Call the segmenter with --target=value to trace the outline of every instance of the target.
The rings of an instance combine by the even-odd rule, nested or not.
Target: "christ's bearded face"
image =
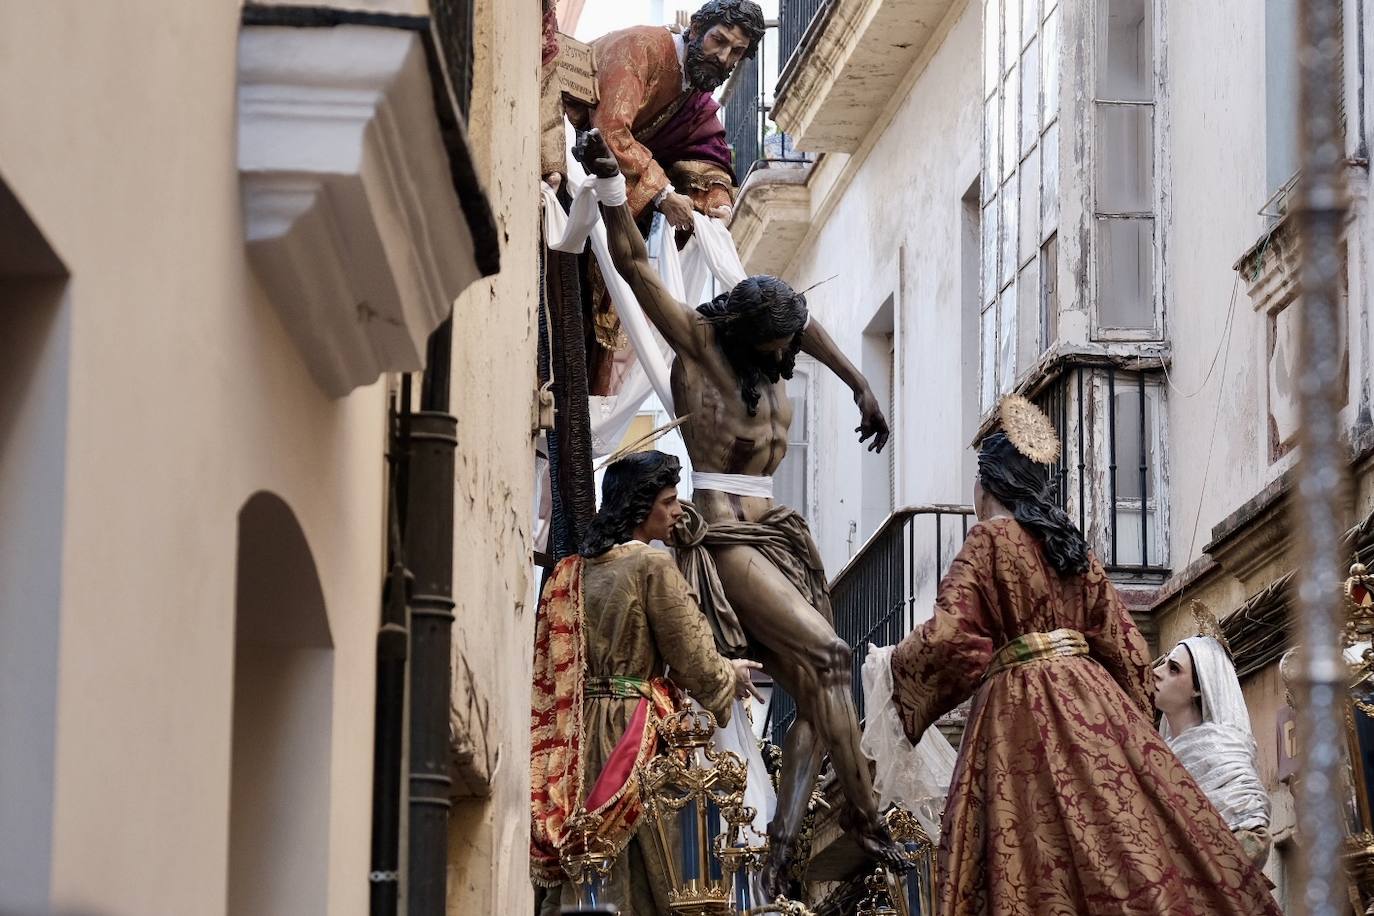
[[[751,48],[751,42],[742,27],[717,23],[701,34],[693,30],[687,38],[685,68],[688,81],[694,88],[708,92],[715,90],[727,80],[737,64],[747,55]]]

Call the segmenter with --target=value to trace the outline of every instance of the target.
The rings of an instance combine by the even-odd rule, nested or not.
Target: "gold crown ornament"
[[[1060,457],[1060,439],[1049,417],[1039,408],[1024,396],[1012,394],[1004,397],[1000,404],[999,413],[1002,430],[1018,452],[1035,462],[1042,464],[1052,464]]]
[[[1188,606],[1197,626],[1197,635],[1212,638],[1220,644],[1228,657],[1232,657],[1232,649],[1224,634],[1218,619],[1208,606],[1203,602],[1197,599],[1191,599]]]

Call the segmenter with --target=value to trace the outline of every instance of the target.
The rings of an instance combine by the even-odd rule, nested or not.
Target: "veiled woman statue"
[[[907,739],[915,744],[937,718],[971,695],[973,700],[944,810],[937,862],[937,912],[945,916],[1028,914],[1091,916],[1194,913],[1220,916],[1280,913],[1262,875],[1154,727],[1149,652],[1125,605],[1083,537],[1049,495],[1047,463],[1058,457],[1058,438],[1048,419],[1023,397],[1003,401],[1001,431],[983,439],[973,500],[979,519],[940,586],[933,617],[908,635],[891,656],[893,689]]]
[[[1156,708],[1163,714],[1160,732],[1234,833],[1252,862],[1261,867],[1267,859],[1270,846],[1270,800],[1256,768],[1257,749],[1235,667],[1213,618],[1197,601],[1192,608],[1204,634],[1184,639],[1154,668]]]

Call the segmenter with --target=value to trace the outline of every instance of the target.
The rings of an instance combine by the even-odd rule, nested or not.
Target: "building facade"
[[[444,702],[454,805],[440,853],[451,912],[522,912],[533,906],[526,874],[528,673],[534,587],[529,562],[538,289],[538,79],[541,11],[539,2],[376,0],[304,5],[146,0],[129,4],[10,3],[0,13],[0,462],[0,911],[109,914],[365,914],[372,889],[405,875],[375,873],[371,856],[378,651],[393,504],[394,413],[408,377],[418,406],[423,383],[446,362],[458,439],[453,477],[453,692]],[[452,309],[452,347],[427,351]]]
[[[976,441],[991,428],[999,396],[1020,391],[1042,404],[1060,430],[1063,457],[1054,470],[1056,492],[1122,587],[1157,653],[1195,631],[1187,602],[1198,598],[1222,619],[1234,646],[1274,807],[1275,850],[1267,868],[1284,898],[1292,851],[1291,751],[1278,740],[1289,713],[1276,659],[1292,641],[1286,616],[1294,537],[1284,517],[1295,461],[1296,232],[1286,209],[1298,167],[1297,3],[1205,4],[1160,0],[837,0],[783,3],[780,30],[799,37],[784,50],[769,126],[816,160],[800,166],[760,158],[742,191],[732,230],[750,272],[776,273],[808,293],[812,308],[875,386],[887,388],[894,430],[891,456],[871,456],[848,434],[854,414],[847,390],[824,373],[798,383],[808,405],[808,445],[789,472],[808,481],[798,506],[810,517],[829,570],[844,577],[895,536],[924,539],[904,570],[904,631],[928,615],[933,589],[963,531],[911,534],[909,508],[970,503]],[[1350,198],[1345,265],[1345,347],[1346,405],[1341,417],[1351,456],[1350,560],[1367,545],[1360,522],[1370,513],[1369,223],[1367,18],[1362,0],[1345,0],[1342,92]]]

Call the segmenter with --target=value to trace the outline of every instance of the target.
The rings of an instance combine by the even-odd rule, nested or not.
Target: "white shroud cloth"
[[[611,259],[605,227],[600,218],[595,182],[569,175],[569,188],[574,203],[565,215],[554,191],[541,181],[546,236],[552,249],[577,254],[590,240],[613,303],[636,358],[617,395],[592,398],[591,420],[594,454],[599,458],[618,448],[626,430],[652,390],[669,413],[674,412],[669,375],[673,352],[649,321],[628,285],[616,270]],[[693,211],[694,232],[680,253],[661,213],[655,215],[647,247],[668,292],[691,307],[710,276],[729,289],[747,277],[725,223]]]
[[[1189,651],[1200,691],[1203,722],[1174,736],[1166,718],[1161,724],[1161,733],[1180,760],[1221,814],[1232,831],[1268,827],[1270,823],[1270,801],[1256,768],[1257,752],[1248,712],[1233,664],[1219,643],[1211,636],[1195,636],[1182,641]]]
[[[870,644],[862,671],[865,700],[865,718],[860,748],[876,765],[873,785],[882,808],[895,803],[912,812],[932,839],[938,840],[942,814],[956,759],[955,750],[937,728],[928,728],[914,747],[905,734],[895,702],[891,666],[892,646],[879,647]]]
[[[598,204],[596,182],[569,174],[569,189],[574,201],[565,215],[554,191],[542,181],[545,228],[550,249],[578,254],[590,240],[615,308],[637,359],[615,397],[592,397],[590,416],[595,456],[602,457],[618,448],[628,427],[652,389],[670,415],[673,411],[669,372],[674,353],[648,319],[629,286],[614,267]],[[689,305],[711,275],[723,285],[731,288],[746,276],[728,229],[721,221],[693,211],[694,233],[681,253],[677,250],[674,237],[661,214],[656,214],[647,248],[669,293]],[[729,726],[717,730],[713,740],[718,749],[736,752],[747,763],[749,773],[744,803],[756,811],[754,827],[762,838],[776,808],[776,796],[742,703],[736,699]]]
[[[692,475],[693,490],[712,490],[740,496],[772,499],[774,491],[773,477],[694,471]]]

